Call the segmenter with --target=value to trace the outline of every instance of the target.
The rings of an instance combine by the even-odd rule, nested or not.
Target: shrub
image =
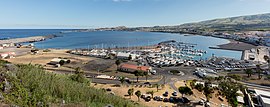
[[[238,75],[233,74],[231,75],[227,75],[230,77],[238,81],[242,80],[242,77]]]
[[[44,52],[50,52],[52,50],[46,49],[44,50],[42,51]]]
[[[109,104],[117,106],[126,106],[130,107],[139,106],[126,100],[119,97],[107,94],[103,91],[94,88],[89,86],[89,82],[82,82],[74,81],[70,76],[51,73],[46,71],[40,66],[28,64],[29,65],[17,65],[18,67],[17,71],[15,76],[10,74],[6,72],[1,72],[1,75],[5,75],[5,77],[12,87],[9,93],[0,92],[3,93],[4,99],[4,104],[14,104],[20,106],[46,106],[59,105],[64,100],[66,104],[78,104],[82,106],[100,107]],[[84,76],[78,78],[86,79]],[[3,86],[3,82],[2,82],[0,86]],[[81,79],[76,79],[79,80]]]
[[[176,70],[171,70],[170,73],[175,74],[177,74],[181,72],[177,70]]]
[[[196,89],[201,92],[202,92],[204,87],[203,84],[196,84],[195,86],[195,90]]]
[[[65,61],[64,60],[60,60],[59,64],[61,65],[61,66],[65,64]]]
[[[67,64],[71,63],[71,60],[67,60],[66,63],[69,63]]]

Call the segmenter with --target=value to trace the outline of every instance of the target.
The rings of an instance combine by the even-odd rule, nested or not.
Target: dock
[[[47,36],[35,36],[31,37],[19,38],[10,39],[4,40],[0,40],[0,44],[9,44],[24,43],[29,43],[34,42],[43,41],[47,39],[55,38],[57,36],[55,35],[49,35]]]

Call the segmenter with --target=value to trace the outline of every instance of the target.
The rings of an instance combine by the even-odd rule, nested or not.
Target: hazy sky
[[[101,27],[122,26],[120,25],[133,27],[138,26],[172,25],[176,25],[189,22],[194,22],[211,19],[218,18],[243,15],[258,14],[270,12],[270,0],[0,0],[0,28],[92,28]]]

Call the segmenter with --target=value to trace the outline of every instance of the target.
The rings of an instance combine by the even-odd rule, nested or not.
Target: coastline
[[[256,48],[256,46],[251,44],[246,43],[233,40],[229,40],[229,43],[218,45],[214,47],[208,47],[211,49],[220,49],[225,50],[240,51],[249,50],[253,48]]]
[[[229,41],[228,42],[224,44],[217,45],[212,47],[208,47],[211,49],[229,50],[234,51],[241,51],[248,50],[252,48],[256,48],[256,46],[254,45],[242,42],[240,42],[233,40],[227,39],[225,39]],[[0,44],[5,44],[5,43],[9,44],[14,43],[12,44],[21,43],[29,43],[43,41],[47,39],[51,39],[57,37],[56,35],[48,35],[46,36],[35,36],[23,38],[19,38],[4,40],[0,40]],[[131,50],[135,49],[139,50],[148,49],[153,49],[157,47],[157,44],[153,45],[149,45],[151,46],[144,45],[140,46],[128,47],[127,46],[121,47],[112,47],[109,49],[120,50]],[[194,35],[187,34],[183,36],[192,36]],[[87,50],[86,48],[82,48],[80,49]],[[205,36],[203,35],[197,35],[200,36]],[[163,32],[161,33],[165,33],[167,32]],[[79,49],[81,48],[76,48]],[[194,36],[196,36],[195,34]]]
[[[12,44],[23,43],[29,43],[43,41],[47,39],[51,39],[57,37],[56,35],[48,35],[46,36],[34,36],[22,38],[17,38],[4,40],[0,40],[0,44],[11,44],[14,43]]]

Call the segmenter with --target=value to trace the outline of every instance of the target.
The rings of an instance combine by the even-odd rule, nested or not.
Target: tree
[[[65,61],[64,60],[60,60],[59,63],[61,66],[65,64]]]
[[[189,87],[185,86],[182,86],[178,88],[178,91],[182,94],[182,98],[184,94],[188,95],[192,95],[193,93],[191,89]]]
[[[135,92],[135,94],[138,98],[138,101],[140,101],[141,91],[139,90]]]
[[[143,74],[146,78],[146,82],[147,80],[149,75],[148,72],[143,72]]]
[[[150,94],[153,99],[153,97],[155,92],[152,90],[151,91],[147,91],[147,94]]]
[[[143,71],[139,70],[136,70],[134,73],[134,74],[137,78],[137,82],[138,82],[139,76],[143,76]]]
[[[195,84],[197,80],[195,79],[191,81],[190,84],[191,88],[194,89],[195,88]]]
[[[87,82],[87,79],[84,74],[84,70],[83,72],[80,67],[76,67],[78,68],[75,68],[75,73],[73,76],[72,74],[70,78],[75,81],[82,83]]]
[[[211,87],[210,86],[211,83],[209,82],[210,83],[205,83],[205,87],[203,89],[203,93],[205,96],[207,100],[208,103],[210,101],[208,100],[212,97],[212,93],[214,93],[214,89]]]
[[[261,76],[261,71],[260,64],[257,64],[256,66],[256,70],[258,74],[258,79],[259,79],[263,78]]]
[[[132,55],[129,55],[128,59],[131,60],[132,60]]]
[[[246,69],[245,72],[248,76],[249,77],[251,77],[252,73],[252,69]]]
[[[240,84],[236,83],[237,82],[233,82],[230,80],[226,80],[228,81],[224,81],[219,84],[220,90],[222,92],[222,96],[225,96],[229,104],[230,104],[234,107],[237,107],[238,103],[236,97],[238,96],[237,91],[240,90]]]
[[[266,60],[268,64],[268,69],[270,72],[270,60],[269,56],[265,55],[264,58],[265,62]]]
[[[202,92],[204,88],[203,84],[196,84],[195,86],[195,90],[196,89],[201,92]]]
[[[83,73],[80,67],[76,67],[75,70],[75,74]]]
[[[134,91],[134,89],[132,88],[128,90],[128,95],[130,96],[130,100],[132,95],[133,95]]]
[[[116,66],[117,64],[117,68],[118,70],[119,66],[122,62],[122,61],[118,59],[118,60],[115,61]]]
[[[122,86],[125,81],[125,77],[121,76],[120,78],[119,76],[119,80],[121,83]]]
[[[160,85],[158,83],[154,85],[156,87],[157,91],[157,93]]]

